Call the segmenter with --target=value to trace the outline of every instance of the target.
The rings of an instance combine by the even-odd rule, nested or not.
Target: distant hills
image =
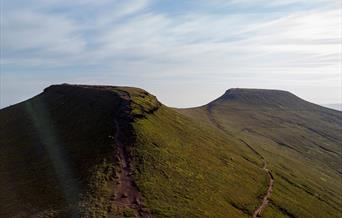
[[[201,107],[182,109],[171,108],[164,105],[154,96],[139,88],[106,86],[95,86],[62,84],[48,87],[41,94],[21,103],[0,110],[0,217],[258,217],[342,217],[342,113],[310,103],[286,91],[251,89],[229,89],[223,96]]]
[[[342,104],[325,104],[322,106],[329,108],[337,110],[342,111]]]

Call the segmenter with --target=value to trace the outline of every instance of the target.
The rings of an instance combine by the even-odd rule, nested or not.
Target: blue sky
[[[225,90],[236,87],[281,89],[288,90],[310,101],[321,104],[342,102],[341,84],[342,23],[341,0],[213,0],[209,1],[199,0],[120,0],[76,0],[72,1],[62,0],[2,0],[1,27],[1,67],[0,108],[22,101],[39,93],[47,86],[58,83],[70,83],[124,85],[141,87],[154,94],[165,104],[176,107],[186,107],[204,104],[221,95]]]

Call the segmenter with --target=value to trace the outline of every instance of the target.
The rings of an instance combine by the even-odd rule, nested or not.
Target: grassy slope
[[[264,156],[275,177],[275,183],[270,205],[264,212],[265,217],[281,216],[300,217],[340,217],[342,213],[342,176],[341,172],[342,160],[342,113],[327,109],[305,102],[289,93],[276,91],[248,90],[231,90],[219,99],[203,107],[183,110],[178,111],[204,123],[212,123],[208,117],[208,108],[216,121],[226,132],[244,140],[254,147],[260,153]]]
[[[257,198],[264,192],[266,182],[264,173],[258,166],[262,164],[252,152],[247,149],[238,142],[233,140],[209,126],[203,126],[169,108],[162,105],[156,110],[156,101],[152,96],[142,97],[138,94],[131,94],[134,117],[138,116],[133,125],[136,135],[136,142],[132,152],[135,159],[136,172],[135,176],[138,186],[144,197],[146,205],[154,217],[245,217],[250,215],[258,203]],[[140,108],[142,104],[150,113],[142,113]]]
[[[143,203],[154,217],[247,217],[253,212],[266,188],[267,184],[265,172],[260,169],[262,162],[249,148],[239,141],[239,137],[252,145],[264,156],[275,177],[275,182],[271,205],[264,212],[264,216],[328,217],[338,217],[341,213],[341,134],[341,113],[314,107],[308,108],[296,100],[285,102],[276,95],[256,100],[258,96],[239,95],[234,97],[241,100],[224,99],[213,103],[211,109],[213,117],[225,131],[217,129],[208,118],[207,107],[179,111],[162,105],[151,95],[140,89],[124,87],[107,87],[71,86],[65,85],[49,88],[42,94],[30,100],[0,111],[0,143],[1,147],[0,160],[0,213],[2,217],[56,214],[61,217],[79,213],[95,216],[117,216],[115,205],[110,200],[115,192],[115,174],[117,170],[115,159],[115,126],[113,120],[118,120],[122,131],[121,136],[127,147],[135,169],[134,177],[143,196]],[[286,109],[286,105],[296,105],[296,109]]]
[[[154,217],[203,217],[207,216],[224,217],[241,217],[250,215],[258,203],[257,199],[265,190],[266,181],[263,171],[259,169],[260,162],[255,155],[238,142],[206,125],[202,126],[175,111],[160,104],[155,97],[140,89],[124,87],[99,87],[62,85],[50,87],[43,93],[27,101],[0,111],[0,142],[1,146],[0,183],[0,217],[10,217],[16,215],[24,217],[56,215],[60,217],[81,214],[95,217],[104,216],[118,217],[115,205],[111,201],[115,192],[115,175],[117,170],[115,156],[116,145],[113,139],[115,132],[114,120],[118,120],[121,128],[124,132],[120,134],[127,147],[134,162],[137,185],[144,198],[144,203]]]
[[[257,198],[264,190],[264,173],[252,162],[258,162],[249,151],[243,151],[234,147],[235,143],[222,136],[209,130],[199,128],[193,122],[166,108],[162,107],[154,114],[143,120],[139,120],[135,125],[138,135],[138,143],[136,148],[137,166],[137,176],[138,184],[147,201],[148,206],[153,214],[159,217],[203,217],[207,216],[222,217],[234,217],[250,215],[257,203]],[[245,160],[241,157],[240,153],[245,153]]]

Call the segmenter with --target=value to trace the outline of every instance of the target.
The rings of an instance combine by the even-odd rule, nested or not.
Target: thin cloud
[[[57,1],[31,0],[25,3],[25,9],[16,1],[8,3],[6,12],[1,24],[4,35],[2,43],[3,53],[4,75],[11,75],[12,90],[15,86],[13,78],[21,78],[20,72],[26,70],[33,80],[39,79],[39,74],[33,72],[48,72],[55,75],[54,80],[45,78],[41,86],[58,81],[79,81],[80,77],[93,78],[99,83],[110,80],[102,78],[118,78],[127,85],[136,85],[155,90],[162,90],[157,83],[170,84],[184,84],[193,81],[204,88],[209,81],[212,86],[217,85],[219,89],[213,96],[229,86],[243,86],[266,87],[265,82],[290,90],[294,79],[305,86],[321,81],[322,87],[339,87],[341,64],[341,9],[337,1],[331,0],[327,1],[315,0],[309,3],[303,0],[269,1],[262,0],[254,1],[228,1],[198,2],[199,11],[195,9],[186,13],[170,14],[153,6],[156,2],[149,0],[112,1],[65,1],[64,5]],[[237,4],[240,12],[230,13],[214,13],[217,8],[223,9],[228,4],[230,8]],[[341,98],[341,93],[336,92],[333,98],[338,102]],[[277,9],[278,5],[298,5],[293,7]],[[240,8],[255,6],[254,12]],[[178,101],[172,98],[169,104],[179,105]],[[195,99],[190,105],[204,103]],[[265,12],[264,7],[275,9]],[[317,101],[327,101],[323,99],[313,99]],[[315,76],[307,78],[310,73]],[[279,77],[283,84],[279,85]],[[306,93],[311,92],[309,86]],[[5,96],[8,91],[4,90]],[[262,9],[257,6],[262,5]]]

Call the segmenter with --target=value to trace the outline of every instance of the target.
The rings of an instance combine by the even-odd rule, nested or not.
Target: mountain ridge
[[[257,211],[263,216],[311,217],[315,215],[337,217],[341,214],[342,198],[337,194],[342,192],[342,188],[338,181],[342,178],[341,160],[342,154],[341,136],[342,126],[342,113],[316,106],[301,99],[288,92],[273,90],[228,89],[224,95],[206,105],[197,108],[181,109],[170,108],[162,104],[156,97],[141,89],[129,87],[76,85],[63,84],[48,87],[39,95],[24,102],[0,110],[0,143],[2,150],[0,161],[0,191],[5,194],[0,196],[0,213],[3,217],[20,216],[29,217],[38,215],[65,217],[75,214],[87,217],[115,217],[119,216],[154,217],[227,217],[250,217]],[[267,197],[262,210],[258,210],[269,189],[269,180],[267,172],[274,177],[273,193]]]

